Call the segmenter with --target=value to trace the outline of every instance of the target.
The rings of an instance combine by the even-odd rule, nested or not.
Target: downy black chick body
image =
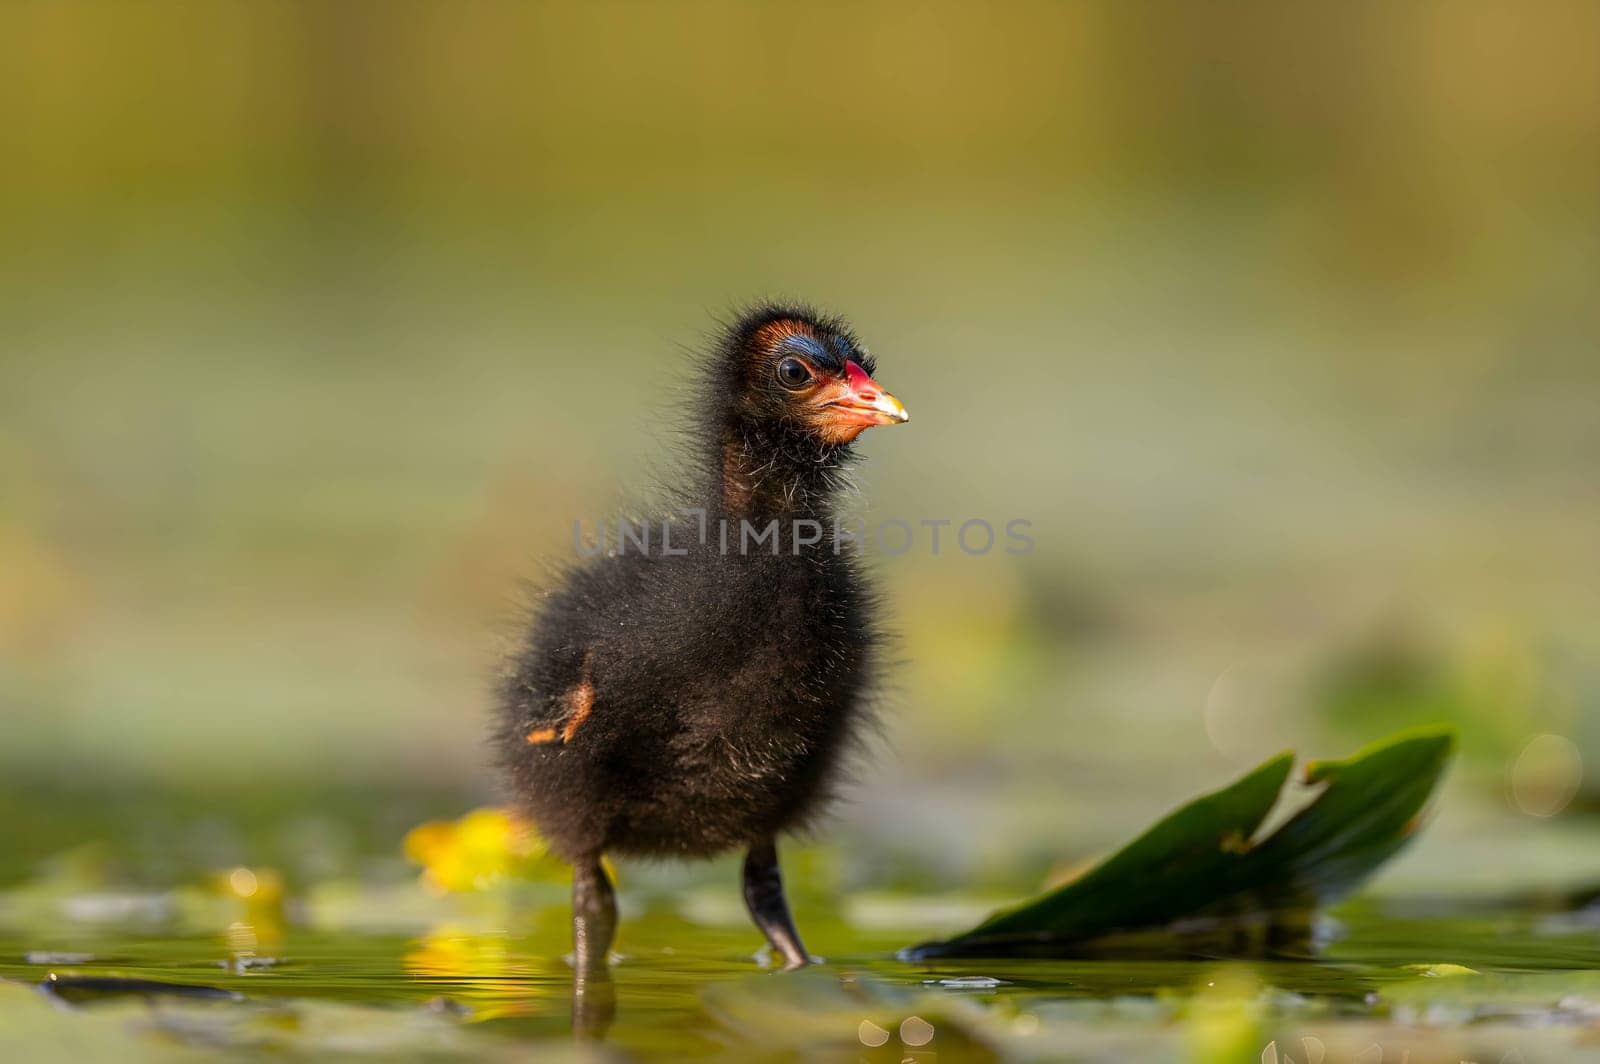
[[[576,569],[543,601],[502,683],[499,743],[514,791],[552,849],[573,863],[575,960],[581,970],[602,964],[615,927],[614,900],[600,858],[604,853],[697,857],[745,848],[745,897],[753,918],[791,968],[808,961],[784,901],[775,837],[807,824],[828,800],[842,761],[864,725],[878,642],[873,598],[849,544],[837,539],[833,498],[856,436],[867,427],[907,421],[905,409],[872,379],[873,362],[842,322],[793,306],[762,306],[729,325],[705,364],[694,420],[699,469],[684,490],[686,513],[650,523],[646,548],[633,536]]]

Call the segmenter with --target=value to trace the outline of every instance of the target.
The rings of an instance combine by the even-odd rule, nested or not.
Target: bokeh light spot
[[[1255,663],[1234,663],[1220,673],[1207,693],[1203,714],[1203,722],[1208,740],[1216,751],[1231,762],[1243,764],[1257,762],[1281,749],[1286,743],[1279,718],[1287,700],[1281,676],[1270,667]]]
[[[254,896],[258,888],[258,879],[254,872],[244,867],[240,867],[233,870],[229,877],[229,884],[234,893],[241,898],[249,898]]]
[[[899,1030],[901,1040],[906,1046],[917,1047],[926,1045],[933,1039],[935,1030],[933,1025],[917,1016],[910,1016],[901,1023]]]
[[[858,1027],[858,1039],[864,1045],[870,1047],[879,1047],[885,1045],[890,1036],[889,1031],[868,1020],[862,1020]]]
[[[1522,749],[1512,763],[1508,773],[1508,790],[1510,799],[1517,809],[1530,816],[1549,817],[1560,813],[1575,797],[1582,781],[1583,765],[1581,752],[1571,740],[1560,735],[1546,733],[1534,736]]]

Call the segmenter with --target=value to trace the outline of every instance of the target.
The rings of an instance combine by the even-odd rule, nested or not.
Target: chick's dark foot
[[[789,910],[784,891],[775,843],[770,840],[751,847],[744,863],[744,895],[748,911],[771,945],[784,959],[783,970],[791,970],[806,966],[812,962],[801,941]]]
[[[599,858],[597,856],[575,862],[572,899],[574,962],[575,971],[581,979],[595,974],[603,978],[607,968],[607,958],[615,933],[617,918],[615,898],[612,885]]]

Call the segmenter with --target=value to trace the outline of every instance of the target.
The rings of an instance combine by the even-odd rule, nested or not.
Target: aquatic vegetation
[[[1322,787],[1313,799],[1269,832],[1262,829],[1278,802],[1294,760],[1290,753],[1273,758],[1228,787],[1188,803],[1097,867],[1040,897],[994,915],[963,935],[910,948],[901,954],[908,961],[946,956],[1060,955],[1092,949],[1115,951],[1183,950],[1222,954],[1305,947],[1316,910],[1351,891],[1414,836],[1425,804],[1439,782],[1454,747],[1453,732],[1434,730],[1396,736],[1341,761],[1312,762],[1305,767],[1303,783]]]
[[[1277,1061],[1539,1059],[1577,1054],[1600,1030],[1600,953],[1587,891],[1416,906],[1383,894],[1324,909],[1410,840],[1451,753],[1448,734],[1410,733],[1342,760],[1308,764],[1309,790],[1285,792],[1290,759],[1274,758],[1229,787],[1184,806],[1112,858],[1004,918],[1043,921],[1078,944],[1063,957],[966,956],[929,949],[895,960],[894,948],[969,921],[973,897],[930,889],[865,893],[837,883],[834,852],[816,852],[808,877],[831,885],[796,897],[824,966],[792,977],[763,971],[752,961],[760,936],[741,919],[710,919],[697,897],[734,898],[727,868],[701,880],[630,865],[622,901],[631,911],[610,983],[586,991],[606,1005],[603,1049],[576,1042],[563,869],[511,815],[492,807],[422,824],[404,837],[417,878],[390,859],[385,871],[301,884],[264,863],[212,869],[167,889],[122,886],[104,861],[54,861],[47,876],[0,893],[0,1028],[20,1058],[164,1060],[253,1051],[315,1057],[350,1054],[424,1060],[593,1059],[612,1053],[646,1059],[898,1059],[936,1052],[942,1062],[1165,1059]],[[1313,959],[1270,931],[1303,927],[1311,910],[1333,931]],[[1128,932],[1136,920],[1166,920],[1181,902],[1212,915],[1227,934],[1201,933],[1200,921]]]

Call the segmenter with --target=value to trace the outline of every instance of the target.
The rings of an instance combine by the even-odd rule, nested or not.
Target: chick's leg
[[[607,955],[614,937],[617,921],[616,904],[612,885],[598,855],[574,863],[572,906],[574,965],[580,977],[595,972],[604,972],[607,964]]]
[[[774,949],[784,957],[784,970],[796,969],[811,963],[794,923],[786,900],[774,841],[769,840],[751,847],[744,863],[744,896],[749,913]]]

